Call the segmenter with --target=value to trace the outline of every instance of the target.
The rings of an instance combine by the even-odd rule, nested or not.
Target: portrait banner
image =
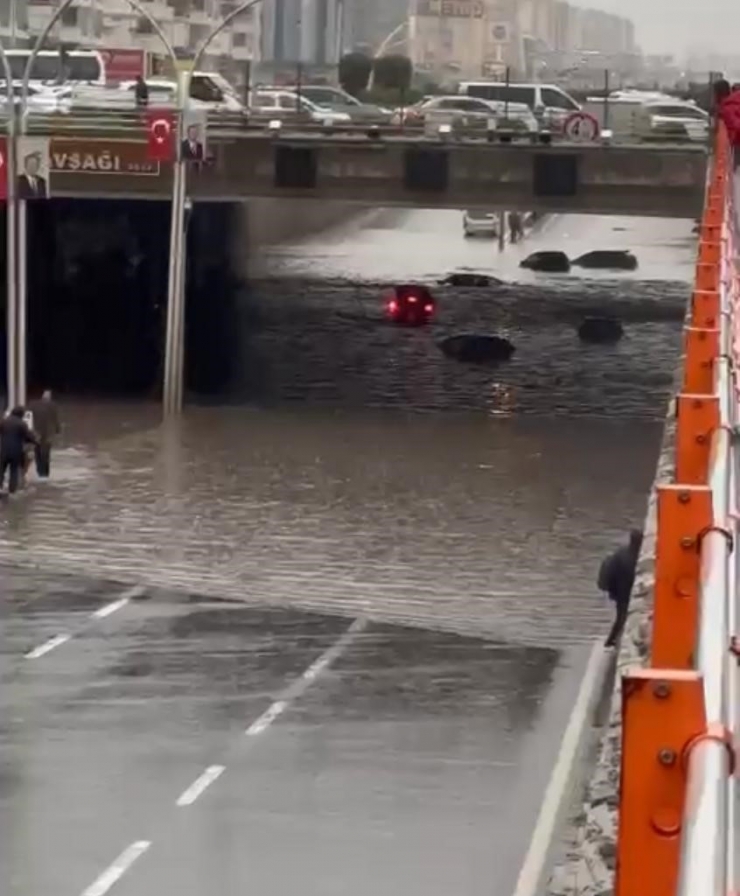
[[[181,159],[186,162],[201,163],[207,161],[207,112],[202,109],[195,109],[187,108],[184,114],[183,121],[183,138],[181,146]]]
[[[29,136],[18,137],[16,160],[16,183],[17,197],[21,200],[31,200],[46,199],[50,198],[50,141],[49,137]]]

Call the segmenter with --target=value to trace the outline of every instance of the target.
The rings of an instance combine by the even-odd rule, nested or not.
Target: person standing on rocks
[[[46,480],[50,474],[51,452],[54,439],[59,434],[61,429],[58,409],[50,390],[45,390],[39,400],[31,402],[29,409],[33,416],[33,427],[38,440],[35,446],[35,458],[38,477]]]
[[[36,436],[27,425],[24,419],[24,408],[15,406],[4,418],[0,423],[0,490],[4,484],[6,469],[9,475],[8,491],[11,495],[16,492],[22,477],[25,449],[28,444],[35,444],[37,440]]]
[[[605,591],[615,606],[615,619],[608,637],[605,643],[605,647],[613,647],[621,636],[627,619],[631,594],[634,583],[637,563],[643,539],[643,533],[639,530],[631,530],[628,545],[622,546],[605,558],[600,567],[597,584],[600,590]]]

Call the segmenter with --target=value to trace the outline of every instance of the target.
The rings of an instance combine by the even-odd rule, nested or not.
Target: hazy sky
[[[740,56],[740,0],[578,0],[578,5],[596,7],[630,17],[635,21],[639,41],[645,51],[674,53],[678,56],[683,56],[685,50],[692,46],[724,53],[733,52]]]

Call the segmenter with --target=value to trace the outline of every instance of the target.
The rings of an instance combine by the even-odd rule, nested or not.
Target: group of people
[[[723,121],[727,129],[731,144],[735,149],[735,168],[740,167],[740,83],[732,85],[725,79],[720,79],[714,82],[714,105],[717,118]]]
[[[27,473],[34,459],[39,478],[46,479],[50,475],[52,443],[61,430],[60,420],[57,406],[52,397],[51,391],[46,390],[39,399],[31,402],[27,407],[17,406],[8,411],[0,423],[0,491],[4,488],[6,472],[8,476],[8,492],[12,494],[25,484]]]

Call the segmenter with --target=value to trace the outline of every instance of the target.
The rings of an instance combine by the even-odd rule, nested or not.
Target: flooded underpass
[[[181,422],[160,429],[155,405],[61,399],[66,428],[50,480],[0,509],[0,554],[5,566],[1,674],[9,710],[1,728],[0,811],[14,826],[0,848],[13,896],[105,893],[89,888],[114,871],[116,895],[234,893],[250,883],[278,896],[300,887],[313,896],[348,893],[510,895],[525,854],[565,724],[589,659],[610,618],[593,584],[601,556],[642,520],[677,355],[694,249],[690,222],[568,217],[546,219],[524,244],[499,254],[490,241],[463,241],[460,213],[375,210],[345,230],[263,254],[236,303],[229,384],[218,396],[193,394]],[[440,312],[431,328],[395,328],[384,321],[382,295],[388,281],[436,279],[464,267],[500,276],[503,288],[468,290],[434,286]],[[635,250],[641,269],[624,275],[552,276],[519,271],[518,259],[537,248],[562,248],[572,257],[591,248]],[[518,348],[510,363],[493,368],[461,364],[443,356],[437,342],[455,331],[505,334]],[[620,316],[626,336],[615,346],[580,344],[575,327],[590,313]]]

